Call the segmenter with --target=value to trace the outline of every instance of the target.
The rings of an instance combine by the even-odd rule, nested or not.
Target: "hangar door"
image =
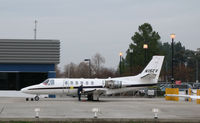
[[[19,90],[24,87],[40,83],[44,81],[44,80],[48,78],[48,73],[46,72],[38,73],[40,72],[0,72],[0,90]]]

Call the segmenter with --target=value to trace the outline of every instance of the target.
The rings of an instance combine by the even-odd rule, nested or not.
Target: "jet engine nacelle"
[[[115,89],[123,87],[122,86],[122,82],[120,81],[112,80],[109,80],[105,81],[105,86],[106,88]]]

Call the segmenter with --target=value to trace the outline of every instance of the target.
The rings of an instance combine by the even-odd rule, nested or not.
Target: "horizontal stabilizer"
[[[147,74],[143,76],[142,75],[141,79],[155,79],[156,75],[157,74]]]

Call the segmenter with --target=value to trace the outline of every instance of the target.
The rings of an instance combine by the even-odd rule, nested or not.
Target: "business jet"
[[[164,58],[164,56],[153,56],[153,57],[149,63],[141,73],[135,76],[121,77],[114,78],[100,79],[94,78],[96,79],[87,79],[81,78],[77,79],[73,78],[50,78],[46,80],[40,84],[35,85],[26,87],[22,89],[21,88],[21,92],[29,94],[32,94],[37,95],[34,98],[35,101],[38,101],[40,95],[50,94],[55,95],[60,95],[73,96],[78,94],[77,91],[78,89],[82,84],[83,90],[82,94],[86,95],[89,101],[90,100],[99,100],[100,95],[107,95],[137,90],[144,87],[153,86],[157,85],[158,80],[162,66]]]

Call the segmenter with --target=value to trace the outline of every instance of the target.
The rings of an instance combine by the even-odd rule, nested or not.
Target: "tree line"
[[[58,77],[75,78],[101,78],[116,77],[118,74],[117,70],[110,68],[104,67],[105,59],[101,54],[97,53],[90,59],[89,60],[91,61],[84,61],[78,64],[72,63],[65,65],[63,73],[59,68],[56,68],[56,76]]]
[[[138,32],[135,32],[133,36],[131,37],[132,43],[129,44],[126,53],[126,55],[122,57],[122,61],[119,64],[117,69],[113,69],[104,67],[105,58],[98,53],[95,54],[90,60],[90,65],[88,61],[84,61],[78,64],[72,63],[65,65],[63,73],[58,67],[56,70],[57,77],[81,78],[105,78],[110,77],[125,76],[136,75],[141,72],[154,55],[164,55],[165,57],[160,77],[160,81],[170,81],[171,79],[172,50],[171,43],[166,42],[162,41],[161,43],[161,38],[158,32],[154,31],[152,27],[149,23],[144,23],[138,27]],[[199,62],[199,52],[191,50],[185,48],[180,41],[177,43],[175,39],[174,46],[174,76],[175,80],[180,80],[184,82],[192,82],[196,81],[196,67]],[[144,44],[147,44],[147,49],[144,49]],[[119,72],[121,68],[121,74]],[[199,73],[198,76],[199,78]]]
[[[160,78],[161,78],[161,81],[169,81],[171,80],[172,56],[172,43],[165,42],[163,43],[161,42],[161,38],[158,32],[154,31],[152,27],[149,23],[145,23],[138,27],[139,31],[134,34],[131,38],[133,42],[129,45],[129,47],[126,52],[126,56],[123,58],[121,63],[122,65],[121,70],[122,68],[122,76],[127,75],[135,75],[141,72],[142,70],[151,59],[153,55],[164,55],[165,59],[163,65]],[[187,49],[182,45],[180,41],[176,42],[176,40],[173,45],[174,45],[174,61],[173,59],[174,67],[174,76],[175,80],[180,80],[184,82],[192,82],[196,81],[196,67],[198,62],[199,64],[199,51],[195,51]],[[143,48],[144,44],[148,44],[148,48],[146,49]],[[120,70],[120,64],[119,66],[118,70],[119,68]],[[146,52],[146,57],[145,55]],[[198,76],[199,78],[199,73]]]

